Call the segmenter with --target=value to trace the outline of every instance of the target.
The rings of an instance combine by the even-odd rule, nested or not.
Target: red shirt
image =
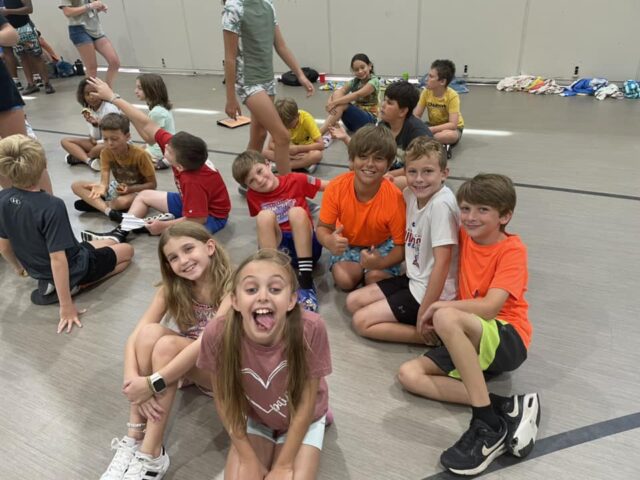
[[[189,218],[205,218],[210,216],[218,218],[227,218],[231,209],[231,203],[226,186],[220,174],[208,159],[201,167],[195,170],[185,170],[179,171],[174,167],[172,167],[176,186],[182,198],[183,208],[182,216]],[[161,128],[155,134],[156,141],[164,154],[166,145],[174,135]]]
[[[280,225],[281,231],[292,231],[288,219],[288,213],[291,208],[295,206],[304,208],[313,224],[312,216],[307,203],[306,198],[314,198],[321,186],[321,180],[309,175],[302,173],[290,173],[278,177],[279,185],[276,189],[270,192],[262,193],[249,189],[246,196],[250,214],[252,217],[257,215],[261,210],[269,210],[274,212]]]

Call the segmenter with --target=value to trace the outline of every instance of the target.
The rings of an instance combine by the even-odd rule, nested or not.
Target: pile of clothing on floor
[[[498,90],[510,92],[515,91],[532,93],[533,94],[555,94],[563,96],[589,95],[594,96],[599,100],[603,100],[608,97],[617,99],[624,98],[629,98],[636,99],[640,98],[640,87],[637,81],[633,80],[627,80],[622,87],[610,82],[606,79],[602,78],[580,78],[568,86],[561,86],[553,79],[546,79],[540,76],[526,75],[519,75],[507,77],[499,81],[496,87]]]

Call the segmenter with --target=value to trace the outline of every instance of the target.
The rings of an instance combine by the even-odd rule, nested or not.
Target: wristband
[[[116,93],[115,92],[109,101],[109,103],[113,103],[115,100],[123,98],[118,94]]]

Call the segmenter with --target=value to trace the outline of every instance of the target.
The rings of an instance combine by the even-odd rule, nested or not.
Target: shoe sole
[[[175,218],[174,214],[168,213],[164,213],[162,214],[156,215],[144,218],[143,220],[148,223],[154,221],[167,221],[174,220]]]
[[[507,450],[506,444],[501,445],[501,446],[494,451],[479,465],[475,468],[466,470],[462,470],[446,467],[449,471],[455,474],[465,476],[471,476],[476,475],[482,472],[487,469],[490,464],[498,457],[506,452]]]
[[[110,235],[104,235],[98,234],[91,232],[86,231],[82,231],[80,235],[82,240],[87,242],[103,240],[112,240],[118,243],[122,243],[118,237]]]
[[[523,458],[530,454],[534,446],[537,437],[541,411],[538,394],[525,394],[522,404],[523,411],[521,419],[513,434],[512,438],[507,440],[507,445],[510,453],[519,458]]]

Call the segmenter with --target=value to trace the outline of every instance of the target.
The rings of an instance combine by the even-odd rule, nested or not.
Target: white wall
[[[467,64],[470,78],[493,80],[509,75],[528,73],[564,79],[572,78],[574,66],[580,66],[580,76],[603,76],[615,81],[640,77],[640,52],[637,48],[635,28],[640,18],[640,1],[629,0],[456,0],[275,0],[278,18],[285,37],[301,64],[334,74],[348,74],[350,57],[362,51],[370,56],[379,74],[392,76],[407,72],[412,76],[423,74],[434,58],[450,58],[456,63],[459,75]],[[109,7],[108,13],[101,16],[106,32],[115,45],[124,66],[155,70],[199,72],[222,72],[223,49],[220,22],[221,2],[214,0],[105,0]],[[34,0],[34,20],[45,36],[64,57],[72,61],[78,56],[67,37],[66,20],[54,0]],[[275,65],[277,71],[288,70],[278,58]]]

